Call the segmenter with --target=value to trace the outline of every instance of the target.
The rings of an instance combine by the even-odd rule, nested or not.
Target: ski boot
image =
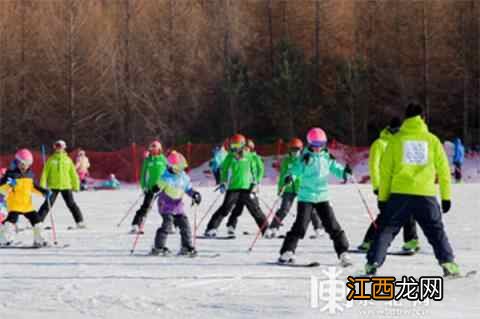
[[[271,239],[275,238],[276,236],[277,231],[278,233],[278,228],[269,228],[265,231],[264,238]]]
[[[278,263],[283,264],[294,264],[295,262],[295,256],[294,252],[290,251],[287,251],[282,254],[281,255],[278,259]]]
[[[87,228],[84,222],[79,222],[77,223],[76,224],[76,228],[79,229],[85,229]]]
[[[33,228],[33,236],[34,240],[33,243],[33,247],[39,248],[48,246],[48,244],[42,236],[41,234],[41,230],[42,226],[40,224],[36,224]]]
[[[161,248],[152,247],[151,251],[150,251],[149,255],[154,256],[169,256],[171,255],[171,251],[166,247],[159,247]]]
[[[215,229],[211,229],[209,230],[207,229],[204,234],[205,237],[215,238],[217,235],[217,230]]]
[[[235,237],[235,228],[232,226],[228,226],[227,229],[227,233],[229,237]]]
[[[325,230],[322,228],[318,228],[314,230],[314,234],[309,237],[312,239],[317,239],[323,236],[324,234],[325,236]]]
[[[413,254],[419,251],[420,250],[419,241],[418,239],[412,239],[412,240],[405,242],[403,246],[402,245],[402,250],[405,252]]]
[[[351,259],[347,252],[344,252],[339,255],[339,262],[342,267],[348,267],[352,265],[353,264]]]
[[[442,263],[441,266],[443,270],[444,273],[444,277],[456,277],[460,276],[460,271],[459,267],[456,263],[452,262],[445,262],[447,263]]]
[[[197,251],[192,247],[182,247],[179,252],[178,255],[180,256],[195,257],[197,255]]]
[[[8,222],[4,224],[0,224],[0,246],[10,246],[13,244],[14,240],[13,233],[14,235],[14,228],[12,224]]]
[[[365,274],[370,276],[374,276],[377,273],[378,265],[377,263],[372,264],[368,264],[368,262],[365,266]]]
[[[372,242],[370,241],[365,241],[357,247],[357,249],[364,252],[368,252],[371,247]]]

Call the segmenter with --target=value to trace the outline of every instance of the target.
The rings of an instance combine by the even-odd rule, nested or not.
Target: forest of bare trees
[[[369,145],[391,115],[402,115],[405,103],[414,100],[424,103],[432,130],[443,138],[463,137],[467,143],[480,143],[480,2],[472,0],[1,0],[0,8],[0,152],[9,152],[18,146],[33,146],[63,138],[71,145],[106,150],[119,148],[131,142],[143,143],[156,136],[168,144],[187,142],[215,142],[236,131],[264,140],[301,134],[311,125],[323,126],[332,138],[355,145]]]

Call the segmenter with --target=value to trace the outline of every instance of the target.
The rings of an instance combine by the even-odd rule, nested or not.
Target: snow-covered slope
[[[126,234],[129,220],[119,229],[115,225],[139,194],[137,189],[132,188],[119,191],[80,192],[76,197],[86,217],[88,229],[80,231],[66,231],[67,226],[72,224],[72,219],[60,199],[54,209],[60,242],[72,245],[64,249],[18,250],[0,250],[0,317],[9,319],[104,318],[239,318],[319,318],[329,314],[310,307],[310,275],[327,278],[322,271],[337,264],[330,240],[326,236],[318,240],[306,239],[301,241],[297,253],[298,262],[318,260],[323,266],[313,269],[283,268],[266,264],[276,259],[282,240],[260,240],[249,255],[247,251],[254,235],[239,235],[236,240],[197,240],[199,254],[209,255],[220,253],[221,257],[188,259],[177,257],[165,258],[144,256],[151,246],[155,230],[161,221],[155,209],[148,217],[145,235],[141,237],[134,257],[129,254],[134,237]],[[332,317],[339,318],[389,318],[397,316],[408,318],[478,318],[480,311],[480,281],[477,277],[469,280],[445,281],[444,301],[420,305],[402,301],[402,305],[390,305],[384,302],[376,302],[368,306],[358,304]],[[480,261],[479,222],[480,201],[478,195],[478,184],[453,185],[453,210],[444,217],[460,266],[464,270],[479,268]],[[352,246],[359,244],[369,222],[356,190],[352,185],[332,186],[332,202],[337,215],[346,232]],[[440,275],[441,272],[425,239],[421,234],[422,251],[415,257],[401,257],[389,256],[380,274],[397,276],[406,275]],[[200,188],[205,199],[198,211],[199,218],[218,195],[207,188]],[[343,270],[341,286],[345,281],[345,277],[363,268],[364,255],[352,255],[356,266]],[[240,219],[239,233],[244,231],[255,232],[255,227],[252,219],[246,211]],[[270,204],[275,200],[275,188],[262,186],[260,196]],[[179,249],[179,235],[171,235],[167,243],[171,249]],[[18,239],[28,244],[32,237],[31,231],[27,230],[18,234]],[[372,207],[376,204],[369,188],[366,184],[362,189]],[[397,238],[391,249],[399,249],[401,238]],[[293,213],[285,219],[288,228],[293,221]],[[193,220],[194,210],[187,204],[189,217]],[[320,300],[320,308],[326,303]],[[225,231],[224,222],[220,230]]]

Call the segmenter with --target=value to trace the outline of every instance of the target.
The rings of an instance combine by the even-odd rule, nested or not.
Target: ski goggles
[[[246,144],[240,143],[234,143],[230,144],[230,150],[234,152],[238,152],[238,151],[242,150],[245,145]]]
[[[33,163],[33,161],[31,160],[23,160],[17,159],[18,163],[19,166],[28,167],[30,167]]]

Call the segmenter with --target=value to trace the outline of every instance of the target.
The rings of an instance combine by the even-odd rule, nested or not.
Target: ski
[[[310,268],[319,267],[321,263],[317,262],[299,263],[283,263],[276,261],[278,262],[267,262],[266,265],[278,266],[296,268]]]
[[[220,253],[210,254],[203,254],[187,255],[171,254],[163,255],[161,254],[157,255],[153,255],[149,253],[145,254],[139,254],[134,256],[138,256],[154,257],[167,258],[187,258],[185,259],[192,258],[190,259],[199,258],[216,258],[221,256],[221,254]]]
[[[477,270],[471,270],[467,272],[466,273],[457,275],[443,276],[446,280],[464,279],[473,277],[477,275]]]
[[[69,244],[65,244],[61,245],[51,245],[43,246],[23,245],[16,245],[4,246],[0,246],[0,249],[50,249],[48,248],[53,249],[51,248],[61,249],[66,248],[70,246]]]
[[[237,237],[233,235],[221,236],[217,236],[213,237],[207,236],[199,236],[197,235],[196,239],[201,239],[218,240],[231,240],[236,238]]]
[[[418,252],[412,251],[405,251],[402,250],[398,251],[393,251],[387,252],[387,255],[398,256],[412,256],[416,254]],[[365,254],[368,252],[363,250],[357,249],[349,249],[348,251],[349,253],[358,254]]]

